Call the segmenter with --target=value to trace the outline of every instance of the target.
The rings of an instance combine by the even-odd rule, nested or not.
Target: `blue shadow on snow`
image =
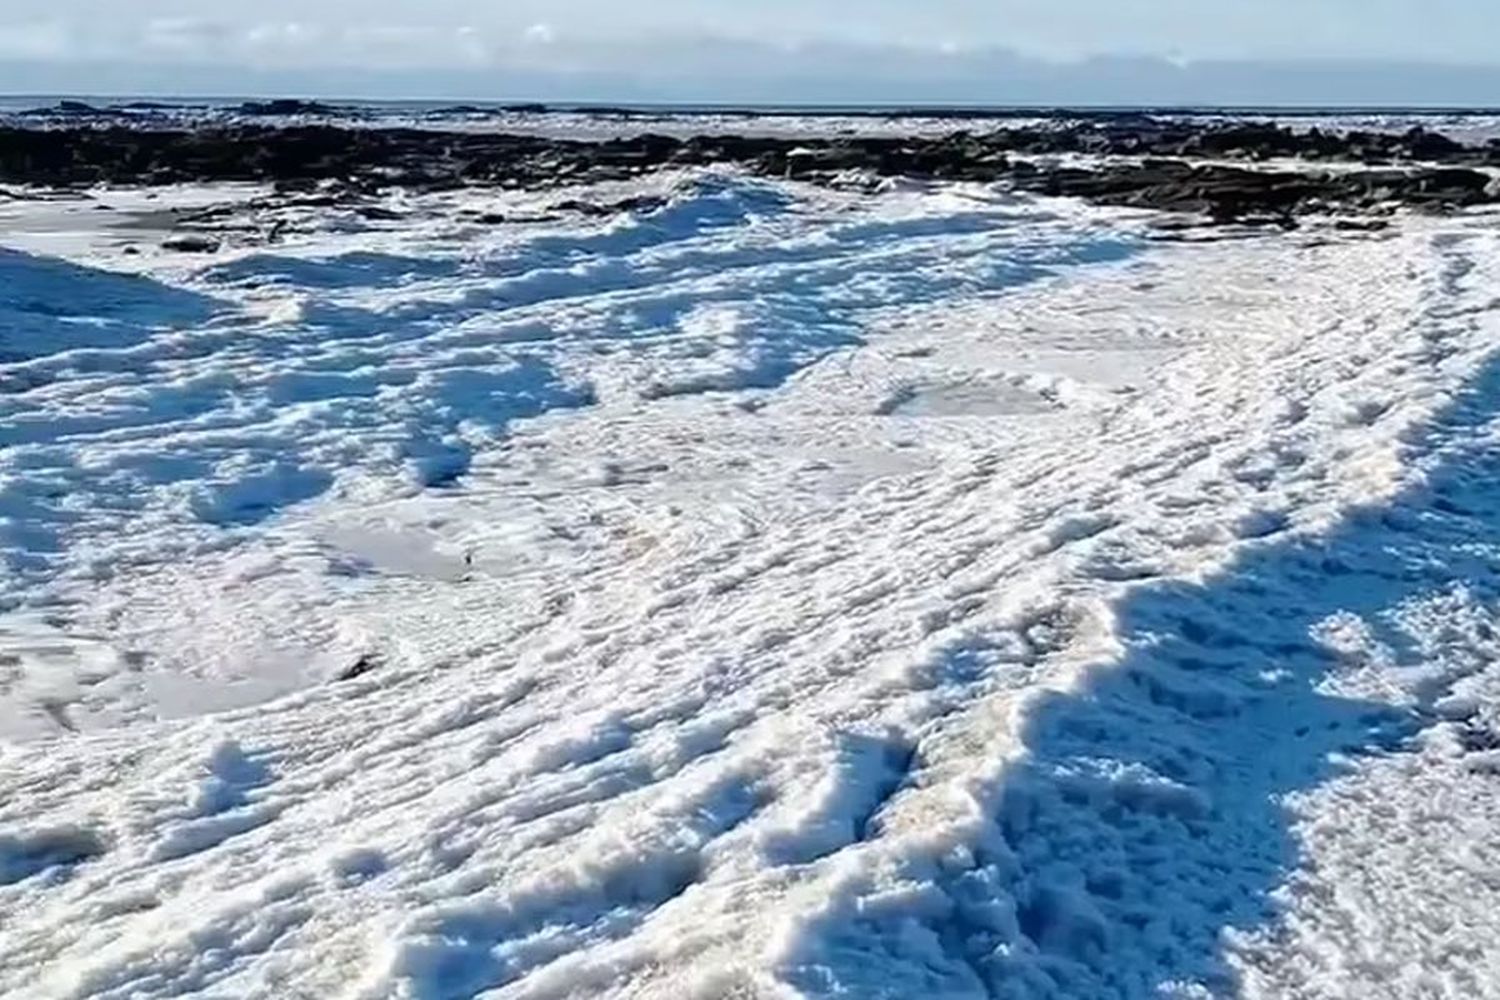
[[[160,328],[202,324],[218,311],[219,304],[207,296],[167,286],[146,277],[97,270],[54,258],[38,257],[0,246],[0,366],[83,348],[125,348],[144,341]]]
[[[1267,539],[1210,581],[1143,584],[1117,610],[1125,656],[1096,670],[1075,692],[1050,694],[1030,715],[1021,738],[1029,753],[991,793],[993,825],[968,871],[938,878],[951,906],[914,937],[910,910],[900,905],[825,918],[803,938],[783,977],[812,996],[964,996],[1078,998],[1157,998],[1164,987],[1195,982],[1215,996],[1233,993],[1238,983],[1224,955],[1223,931],[1274,928],[1278,913],[1271,896],[1300,861],[1284,796],[1328,782],[1362,756],[1401,753],[1454,679],[1436,674],[1410,710],[1319,691],[1338,658],[1314,634],[1334,615],[1356,615],[1401,668],[1423,666],[1423,653],[1384,616],[1404,603],[1465,587],[1474,601],[1493,607],[1500,595],[1500,453],[1464,439],[1500,415],[1500,360],[1494,360],[1437,419],[1408,441],[1410,461],[1430,461],[1428,480],[1383,505],[1353,510],[1332,533],[1317,539]],[[1455,723],[1476,748],[1496,745],[1475,717]]]

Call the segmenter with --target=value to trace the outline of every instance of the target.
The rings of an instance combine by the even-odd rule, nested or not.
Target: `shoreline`
[[[1401,207],[1443,212],[1500,202],[1500,140],[1470,145],[1418,126],[1404,133],[1299,131],[1280,125],[1249,122],[1203,123],[1134,118],[930,135],[865,136],[642,135],[584,140],[509,133],[387,127],[352,128],[325,124],[213,124],[196,127],[144,128],[96,124],[0,128],[0,183],[56,188],[250,181],[276,184],[280,190],[351,198],[397,187],[426,192],[475,187],[543,189],[581,182],[629,179],[669,168],[728,166],[766,177],[856,188],[892,178],[1001,184],[1025,193],[1078,197],[1092,203],[1193,214],[1213,223],[1261,222],[1289,226],[1303,215],[1385,215]]]

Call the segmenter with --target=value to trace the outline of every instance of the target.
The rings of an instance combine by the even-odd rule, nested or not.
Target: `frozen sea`
[[[575,191],[388,193],[379,213],[291,204],[249,187],[101,189],[70,198],[0,197],[0,990],[12,998],[725,998],[1500,997],[1500,231],[1492,214],[1405,218],[1375,235],[1322,228],[1167,241],[1150,216],[955,184],[892,183],[853,193],[697,169]],[[210,256],[159,249],[169,210],[218,205],[223,250]],[[558,207],[578,199],[625,208],[593,218]]]

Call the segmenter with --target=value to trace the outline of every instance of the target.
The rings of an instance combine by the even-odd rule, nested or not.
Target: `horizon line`
[[[282,100],[339,110],[343,107],[419,105],[439,105],[435,110],[472,108],[517,113],[584,113],[615,114],[671,112],[684,116],[741,113],[766,117],[785,116],[826,117],[941,113],[957,117],[1019,117],[1031,115],[1109,114],[1246,114],[1267,113],[1295,116],[1354,114],[1412,114],[1475,117],[1500,116],[1500,105],[1355,103],[1276,102],[1239,104],[1059,102],[974,103],[925,101],[895,102],[805,102],[647,101],[557,101],[516,98],[431,96],[385,97],[319,96],[290,92],[168,94],[153,92],[0,92],[0,102],[39,101],[112,102],[96,110],[106,111],[132,103],[153,103],[167,108]],[[30,110],[45,111],[50,109],[44,104]]]

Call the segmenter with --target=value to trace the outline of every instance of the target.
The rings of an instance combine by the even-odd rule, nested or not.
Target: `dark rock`
[[[369,206],[361,206],[355,210],[363,218],[373,221],[397,221],[406,217],[403,213],[380,206],[371,205]]]
[[[1407,194],[1408,198],[1443,201],[1455,205],[1473,205],[1487,201],[1487,192],[1493,181],[1489,175],[1473,170],[1457,168],[1436,168],[1415,171],[1410,180],[1415,189]]]
[[[1415,126],[1402,137],[1401,146],[1408,157],[1420,159],[1443,160],[1464,149],[1463,145],[1439,133],[1430,131],[1420,126]]]
[[[549,207],[554,211],[572,212],[592,217],[601,217],[629,213],[647,213],[659,210],[668,203],[665,197],[653,195],[639,195],[605,203],[596,203],[573,199],[564,200]]]
[[[438,118],[453,116],[490,114],[493,110],[473,105],[461,104],[436,108],[426,112],[425,117]]]
[[[372,653],[365,652],[355,659],[350,665],[346,667],[337,675],[336,680],[342,682],[353,680],[365,675],[378,668],[380,661],[379,657]]]
[[[188,253],[202,253],[209,254],[217,252],[221,245],[219,241],[209,237],[197,234],[187,234],[179,236],[170,237],[162,241],[161,246],[165,250]]]
[[[1297,214],[1334,209],[1368,211],[1393,203],[1445,210],[1500,200],[1500,189],[1479,167],[1500,160],[1500,145],[1468,147],[1431,132],[1339,134],[1245,121],[1202,125],[1148,114],[1102,114],[975,134],[959,131],[942,137],[786,137],[715,135],[685,139],[649,134],[592,142],[496,133],[267,123],[151,128],[93,122],[44,128],[0,128],[0,181],[77,188],[100,183],[137,184],[225,181],[274,183],[280,199],[327,199],[306,204],[350,204],[370,218],[386,218],[385,209],[363,202],[392,187],[433,191],[480,185],[512,189],[626,179],[668,166],[734,164],[759,173],[828,184],[893,176],[1009,184],[1023,190],[1121,205],[1186,212],[1221,222],[1270,219],[1281,225]],[[555,209],[597,216],[657,210],[663,200],[647,196],[606,203],[565,200]],[[1360,161],[1363,170],[1254,169],[1222,163],[1274,159]],[[313,114],[336,110],[310,102],[283,100],[245,104],[246,116]],[[1054,157],[1064,154],[1095,154],[1108,159],[1082,166],[1060,166]],[[1437,165],[1411,165],[1416,158],[1437,161]]]
[[[248,101],[241,104],[237,110],[243,116],[285,116],[308,115],[326,116],[338,113],[338,109],[320,102],[295,99],[274,99],[266,101]]]
[[[485,212],[474,216],[474,221],[480,225],[540,224],[558,221],[559,216],[543,213],[515,215],[493,212]]]

